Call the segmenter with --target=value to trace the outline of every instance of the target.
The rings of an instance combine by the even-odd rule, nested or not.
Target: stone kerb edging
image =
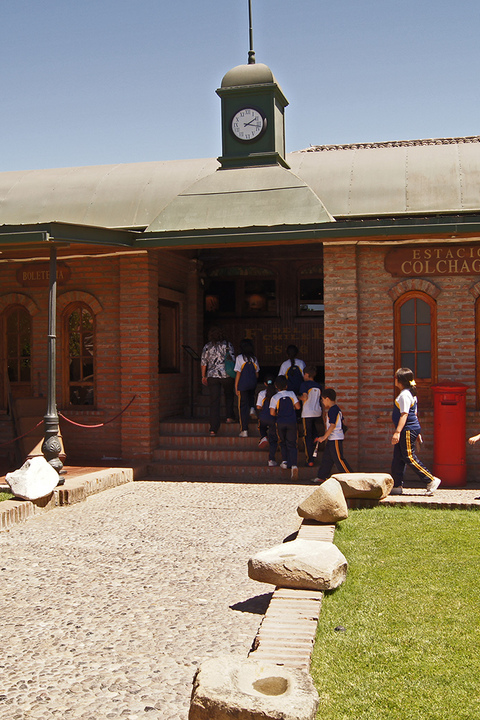
[[[336,522],[321,523],[313,519],[303,519],[295,539],[271,550],[285,556],[285,563],[280,559],[280,575],[286,571],[283,582],[294,587],[276,587],[261,623],[247,660],[228,658],[210,659],[201,664],[194,677],[189,714],[189,720],[225,720],[228,716],[240,720],[313,720],[318,709],[319,697],[309,671],[319,616],[325,588],[338,586],[344,580],[347,562],[333,543]],[[339,484],[335,479],[321,492],[315,491],[316,500],[308,506],[315,516],[319,503],[327,502],[326,514],[345,518],[348,514],[345,502],[339,499]],[[277,571],[276,567],[257,570],[250,559],[249,564],[249,576],[259,580],[272,573],[268,582],[273,582]],[[324,546],[321,555],[334,557],[333,565],[329,560],[326,568],[316,566],[314,545]],[[315,582],[307,590],[310,562],[314,565]]]
[[[347,561],[333,543],[336,522],[348,517],[347,498],[364,496],[375,502],[388,495],[393,485],[391,476],[383,474],[352,474],[333,476],[323,483],[298,507],[297,512],[303,519],[295,540],[259,553],[249,561],[249,577],[260,581],[273,583],[281,581],[275,589],[247,659],[253,664],[249,672],[245,660],[224,658],[210,659],[201,664],[194,677],[189,716],[189,720],[225,720],[230,717],[239,720],[313,720],[319,704],[318,694],[309,673],[310,664],[324,591],[339,586],[346,577]],[[316,555],[323,555],[324,563],[316,563]],[[315,543],[321,548],[322,552],[315,553]]]
[[[101,469],[73,478],[67,478],[64,485],[54,489],[53,493],[43,498],[33,501],[14,498],[0,503],[0,531],[9,529],[19,523],[24,522],[34,516],[48,511],[56,507],[69,505],[84,501],[89,496],[110,488],[130,482],[141,477],[145,474],[143,466],[136,468],[109,468]],[[7,484],[4,490],[10,490]]]

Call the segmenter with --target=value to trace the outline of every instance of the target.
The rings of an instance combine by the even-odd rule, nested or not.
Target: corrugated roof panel
[[[353,152],[346,151],[342,152],[325,152],[321,153],[311,152],[292,153],[287,156],[287,160],[292,170],[308,184],[325,205],[330,213],[335,216],[348,214],[350,181],[353,159]]]
[[[304,187],[295,197],[295,203],[301,201],[307,223],[321,207],[335,217],[361,217],[412,213],[480,211],[480,138],[473,137],[360,145],[320,147],[287,155],[287,160]],[[212,177],[217,175],[218,160],[208,159],[141,163],[0,173],[0,224],[24,224],[56,221],[107,227],[143,228],[148,226],[179,196],[201,179],[206,178],[215,192],[239,192],[248,189],[280,191],[285,175],[266,175],[267,168],[249,168],[243,186],[215,186]],[[271,209],[267,213],[267,224],[282,224],[284,219],[300,215],[294,208],[288,209],[274,201],[281,222],[275,223]],[[290,176],[284,187],[297,187]],[[237,226],[243,227],[242,214],[239,210]],[[258,199],[251,196],[253,206],[258,211]],[[235,170],[219,170],[219,174]],[[238,176],[231,174],[228,182]],[[177,222],[171,215],[172,226]]]
[[[455,143],[451,145],[429,145],[408,147],[406,161],[406,212],[448,212],[457,210],[462,207],[460,180],[458,147]]]
[[[369,216],[430,212],[456,212],[464,210],[480,210],[480,143],[477,138],[413,141],[345,146],[321,146],[289,155],[288,160],[291,166],[315,191],[333,216]]]
[[[461,190],[462,208],[466,210],[475,210],[480,208],[480,143],[471,143],[467,144],[458,144],[459,164]]]
[[[393,148],[377,148],[373,151],[354,149],[354,158],[349,197],[348,215],[355,216],[362,216],[370,214],[380,214],[403,213],[406,207],[405,184],[405,148],[397,147]]]
[[[55,221],[111,227],[146,227],[170,201],[197,178],[212,172],[219,166],[215,159],[197,160],[141,163],[0,173],[0,224],[34,223]]]
[[[195,183],[171,202],[148,227],[147,232],[168,232],[246,227],[268,227],[288,225],[307,225],[333,221],[320,200],[305,183],[289,170],[279,166],[228,169],[222,169]]]

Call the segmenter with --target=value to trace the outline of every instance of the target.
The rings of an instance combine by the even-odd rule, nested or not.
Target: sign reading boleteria
[[[463,275],[480,275],[480,244],[462,245],[446,245],[403,247],[392,249],[386,254],[384,263],[386,271],[393,276],[401,277]]]
[[[16,271],[17,282],[24,287],[48,287],[49,283],[50,268],[49,263],[24,263]],[[56,275],[57,283],[61,285],[67,282],[71,276],[71,270],[66,264],[61,262],[57,264],[57,271]]]

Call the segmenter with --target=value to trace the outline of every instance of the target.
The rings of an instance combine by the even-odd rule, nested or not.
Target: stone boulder
[[[307,519],[311,519],[323,523],[335,523],[348,517],[348,509],[342,487],[338,481],[332,477],[323,482],[315,491],[298,506],[297,511],[300,516]]]
[[[358,472],[356,473],[346,473],[336,474],[332,476],[339,482],[342,488],[345,498],[368,498],[380,500],[388,496],[393,486],[394,482],[390,474],[384,473],[374,473]]]
[[[314,720],[319,702],[318,695],[310,675],[302,670],[248,659],[246,660],[224,657],[209,659],[202,663],[194,678],[189,715],[189,720]]]
[[[17,470],[7,474],[5,478],[13,494],[17,497],[29,500],[34,500],[45,497],[52,493],[54,489],[59,483],[59,476],[57,472],[46,460],[43,456],[35,456],[30,458]]]
[[[347,566],[346,558],[333,543],[323,541],[298,539],[283,543],[272,548],[258,553],[248,561],[248,574],[251,579],[285,588],[297,588],[309,590],[328,590],[336,588],[344,582],[346,576]]]

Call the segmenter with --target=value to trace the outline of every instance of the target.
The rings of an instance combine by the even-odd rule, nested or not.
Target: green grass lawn
[[[14,496],[14,495],[8,492],[0,492],[0,502],[4,500],[12,499]]]
[[[356,510],[351,511],[348,519],[338,524],[334,540],[349,562],[346,581],[339,589],[325,594],[320,615],[311,671],[320,696],[318,720],[445,720],[479,720],[480,713],[480,512],[475,511],[396,506]]]

